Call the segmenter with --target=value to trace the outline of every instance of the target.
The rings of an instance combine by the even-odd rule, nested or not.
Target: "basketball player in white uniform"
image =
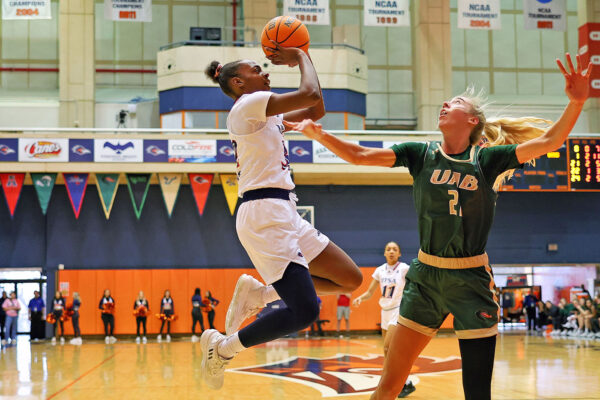
[[[390,242],[386,244],[384,252],[386,262],[377,268],[372,275],[373,280],[366,292],[359,296],[353,301],[353,305],[358,307],[362,301],[370,299],[372,297],[379,286],[381,293],[379,304],[381,308],[381,327],[384,340],[384,356],[386,356],[399,316],[399,310],[403,291],[405,284],[405,278],[410,266],[399,261],[401,254],[398,244],[394,242]],[[403,389],[398,397],[402,398],[416,390],[411,381],[407,380]]]
[[[300,121],[306,118],[321,119],[325,112],[317,74],[308,55],[299,49],[280,47],[274,43],[274,55],[269,57],[275,65],[299,66],[302,75],[299,90],[281,94],[270,92],[269,76],[256,62],[247,60],[237,61],[222,65],[215,61],[206,70],[207,76],[220,85],[223,92],[235,100],[227,120],[227,125],[236,156],[240,203],[235,224],[239,239],[266,285],[245,274],[238,281],[226,318],[226,337],[215,330],[206,330],[201,337],[203,378],[210,388],[217,389],[222,386],[224,368],[235,355],[246,348],[270,341],[308,327],[319,315],[317,294],[349,293],[362,283],[362,273],[347,254],[301,217],[296,210],[296,201],[287,150],[285,146],[283,121]],[[269,303],[281,298],[287,306],[271,312],[237,332],[243,321]]]

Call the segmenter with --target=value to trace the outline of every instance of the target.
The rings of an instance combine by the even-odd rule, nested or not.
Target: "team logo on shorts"
[[[229,369],[228,371],[286,380],[309,386],[319,391],[323,397],[347,396],[359,394],[367,394],[373,392],[377,386],[381,377],[384,359],[383,355],[359,356],[344,354],[339,354],[333,357],[321,359],[317,358],[293,357],[279,362],[248,367]],[[411,370],[411,379],[414,383],[418,381],[417,376],[422,374],[435,375],[451,372],[459,372],[461,368],[461,361],[459,357],[439,358],[419,356]]]
[[[483,310],[481,310],[477,312],[477,316],[482,319],[494,319],[495,317],[489,313]]]

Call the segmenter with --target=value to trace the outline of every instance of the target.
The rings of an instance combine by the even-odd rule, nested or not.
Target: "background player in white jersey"
[[[236,222],[238,237],[267,286],[244,274],[238,281],[226,318],[227,338],[214,329],[205,331],[201,338],[203,377],[208,386],[216,390],[222,386],[224,369],[229,360],[243,349],[270,341],[308,327],[319,315],[317,295],[347,293],[356,289],[362,282],[362,273],[347,254],[301,217],[296,210],[296,198],[283,134],[285,129],[282,121],[300,121],[306,118],[321,119],[325,112],[318,77],[307,53],[295,48],[283,48],[273,42],[273,55],[268,58],[276,65],[300,66],[301,82],[298,90],[280,94],[271,92],[269,76],[256,62],[248,60],[237,61],[222,65],[214,60],[205,71],[211,80],[219,84],[223,92],[235,100],[227,120],[229,135],[235,150],[240,201]],[[268,303],[280,298],[285,302],[286,307],[269,313],[236,333],[243,321]]]
[[[396,327],[399,316],[399,309],[405,284],[405,278],[410,266],[399,261],[401,254],[398,244],[394,242],[388,242],[385,247],[384,254],[386,262],[377,268],[372,275],[373,279],[369,287],[366,292],[359,296],[353,301],[353,305],[357,307],[360,306],[361,302],[371,298],[379,286],[381,293],[379,304],[381,308],[381,327],[384,340],[384,356],[388,355],[387,354],[390,342]],[[403,389],[398,397],[402,398],[415,391],[416,389],[410,380],[407,380]]]

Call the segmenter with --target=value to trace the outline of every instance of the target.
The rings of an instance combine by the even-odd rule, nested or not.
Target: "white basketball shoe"
[[[228,336],[238,331],[241,324],[247,319],[253,315],[257,314],[265,305],[262,298],[262,294],[266,286],[251,276],[243,273],[238,280],[234,292],[233,297],[228,309],[226,316],[226,333]]]
[[[225,359],[219,356],[217,352],[218,344],[226,337],[214,329],[210,329],[203,332],[201,336],[200,342],[202,354],[201,369],[202,375],[205,382],[209,388],[217,390],[223,386],[224,376],[224,370],[231,359]]]

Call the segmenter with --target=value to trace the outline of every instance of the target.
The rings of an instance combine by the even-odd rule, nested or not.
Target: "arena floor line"
[[[111,346],[99,341],[85,341],[83,346],[42,343],[30,345],[26,337],[20,337],[18,346],[0,350],[0,398],[5,399],[150,399],[172,400],[195,399],[209,400],[324,399],[366,400],[379,379],[382,363],[382,340],[377,336],[366,337],[280,340],[242,353],[228,366],[222,391],[212,391],[201,382],[200,369],[201,356],[200,345],[181,338],[169,343],[136,344],[130,340],[122,340]],[[600,399],[600,340],[555,339],[519,334],[502,334],[498,341],[493,388],[493,398],[503,400]],[[409,399],[462,399],[462,392],[458,344],[454,335],[442,335],[435,338],[425,350],[411,373],[418,389]]]

